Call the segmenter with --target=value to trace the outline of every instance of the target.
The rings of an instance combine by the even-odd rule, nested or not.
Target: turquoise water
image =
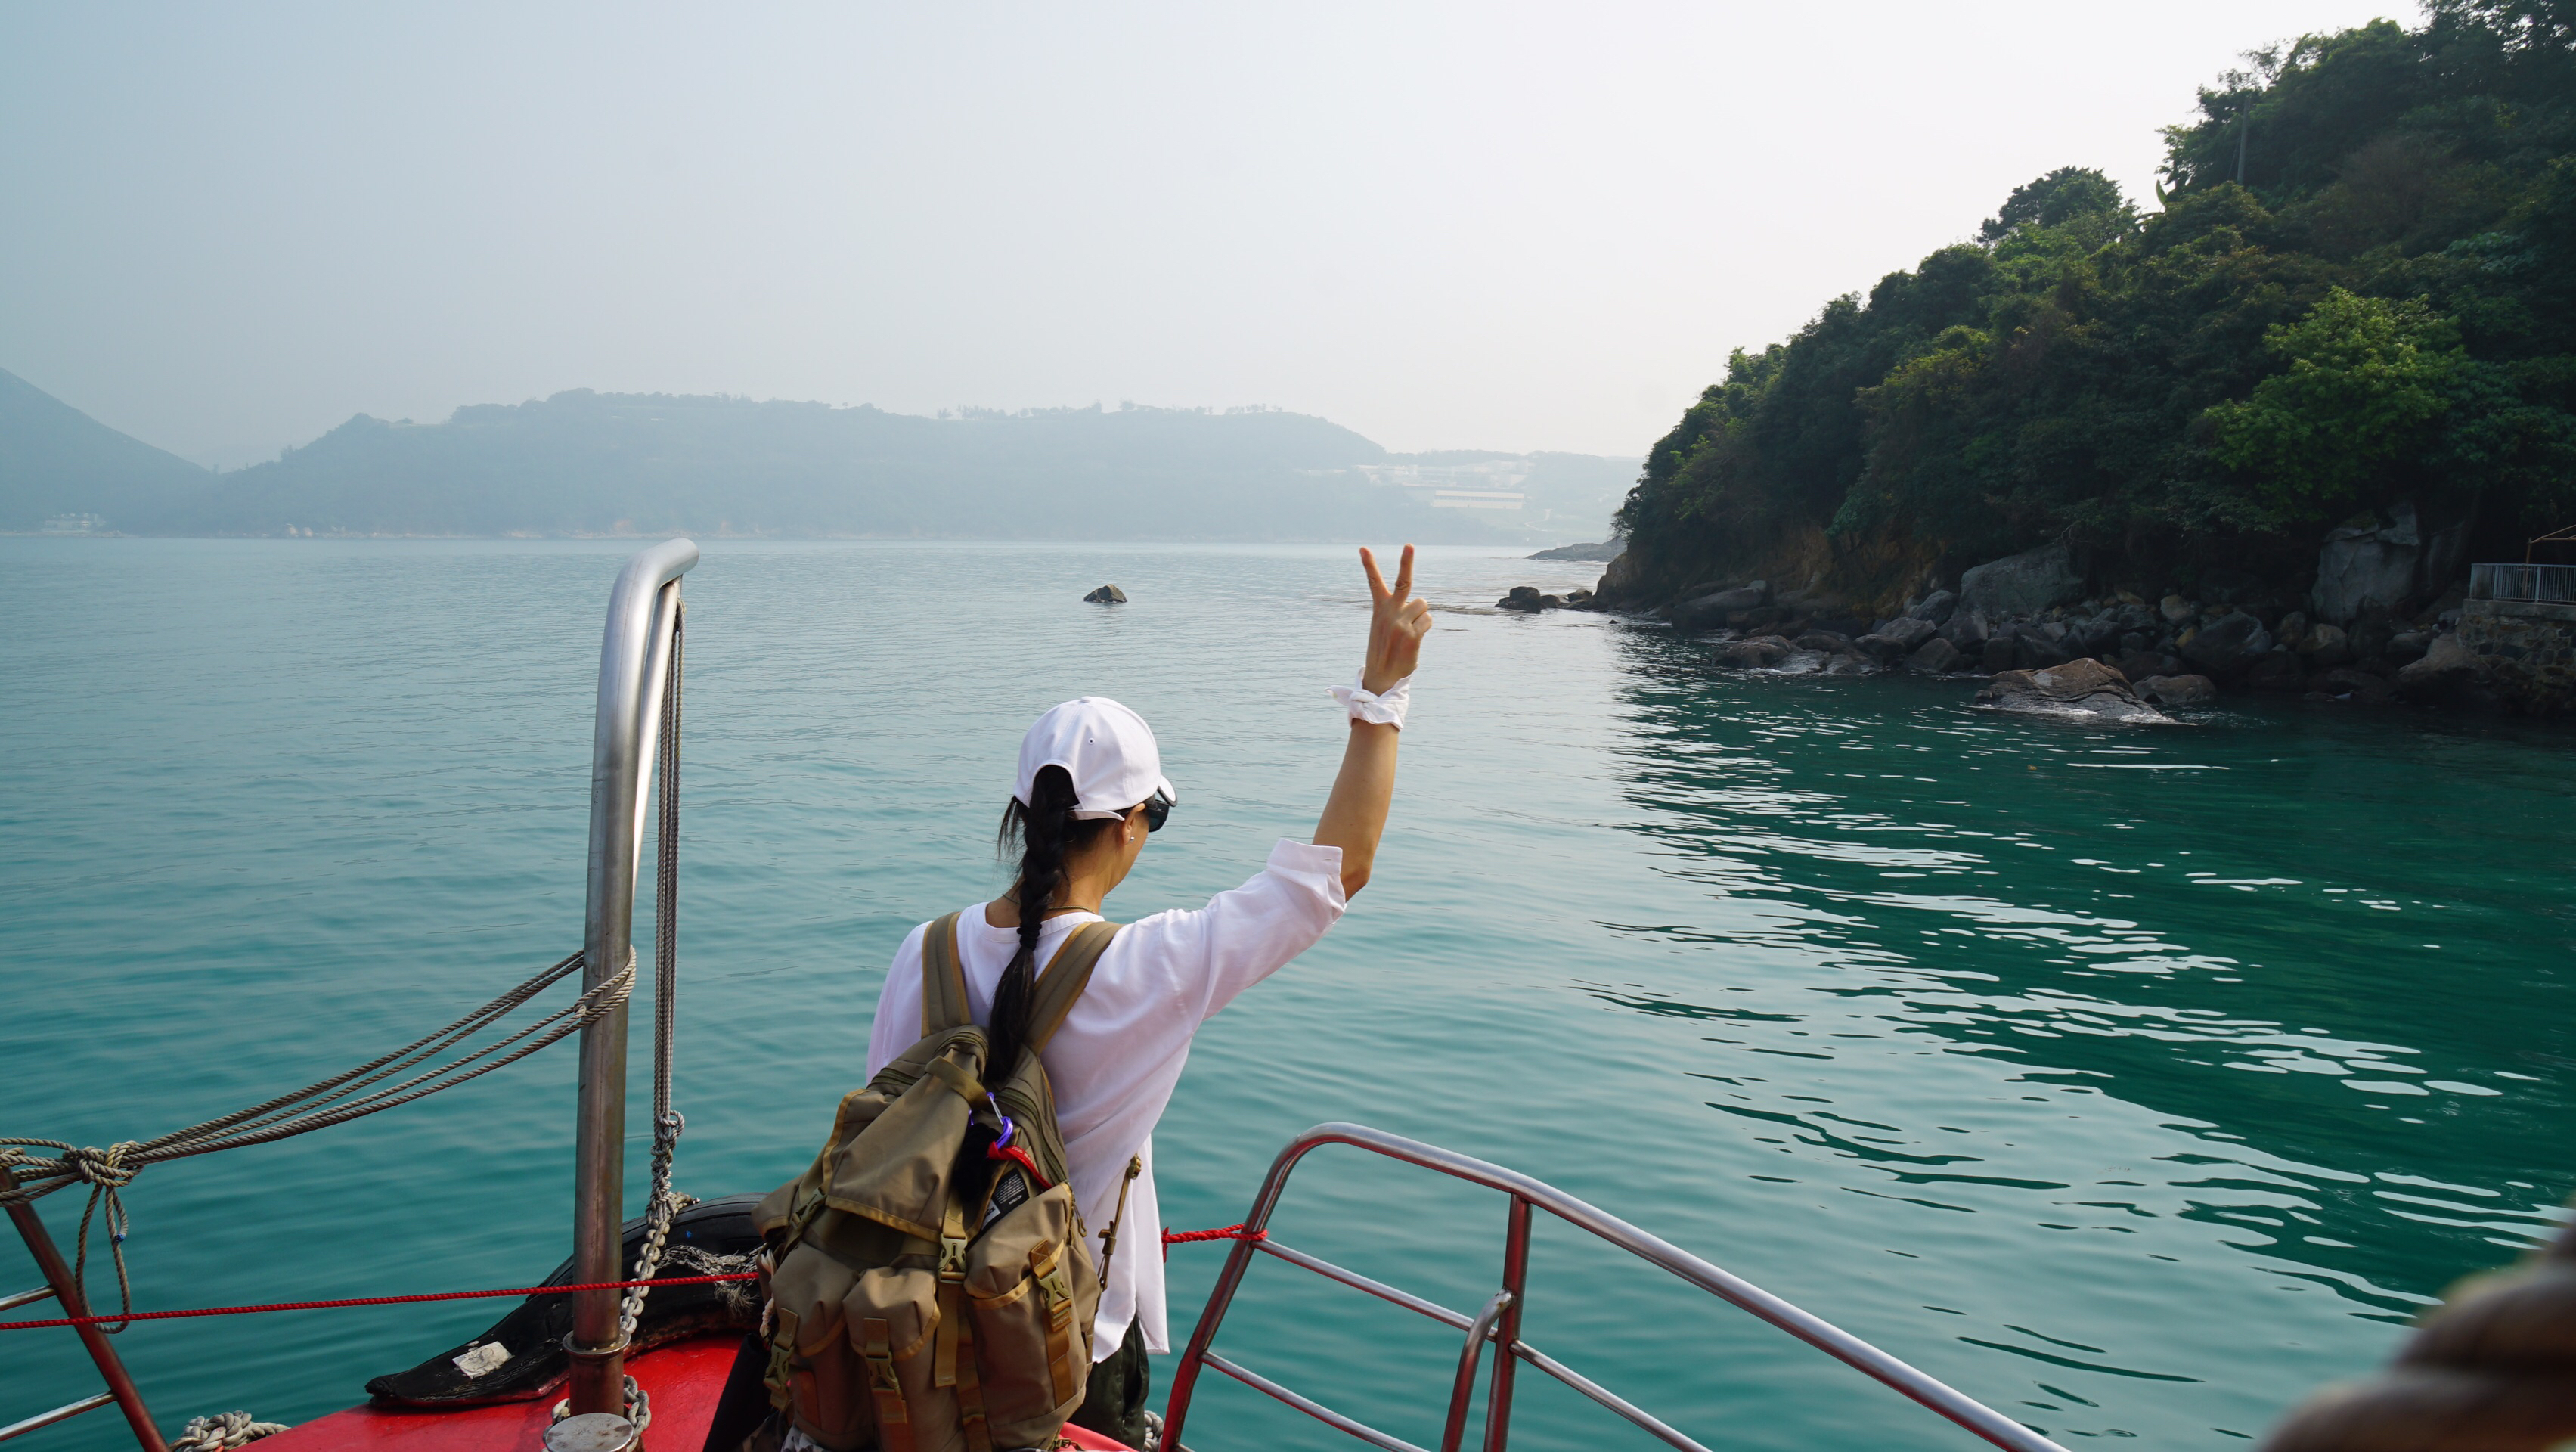
[[[2190,730],[2109,734],[1974,714],[1965,683],[1723,677],[1664,632],[1595,616],[1492,614],[1506,586],[1582,584],[1592,568],[1431,550],[1422,589],[1440,607],[1379,877],[1325,943],[1207,1027],[1157,1144],[1171,1224],[1233,1222],[1277,1145],[1311,1122],[1349,1117],[1514,1165],[1594,1201],[1834,1320],[2050,1434],[2220,1448],[2261,1431],[2289,1399],[2381,1359],[2427,1297],[2547,1234],[2571,1188],[2571,797],[2565,731],[2294,706],[2212,714]],[[578,945],[592,684],[602,606],[625,548],[589,543],[162,542],[0,539],[1,1130],[93,1143],[151,1136],[323,1075],[448,1017]],[[1356,568],[1334,549],[715,544],[691,579],[681,1054],[682,1186],[701,1194],[768,1188],[800,1168],[858,1070],[881,966],[907,926],[997,886],[989,845],[1020,729],[1046,703],[1087,689],[1124,699],[1156,724],[1185,803],[1111,907],[1125,918],[1198,899],[1255,871],[1274,837],[1310,831],[1341,737],[1323,687],[1348,676],[1362,629]],[[154,1308],[444,1289],[532,1280],[566,1250],[572,1064],[549,1054],[441,1098],[289,1143],[152,1168],[130,1193],[137,1303]],[[1528,1337],[1717,1446],[1972,1445],[1970,1439],[1784,1337],[1541,1221]],[[359,1399],[363,1381],[462,1339],[497,1314],[469,1304],[144,1325],[121,1338],[163,1423],[231,1406],[293,1422]],[[1456,1342],[1446,1330],[1265,1260],[1220,1341],[1241,1360],[1418,1443],[1434,1440]],[[1447,1182],[1328,1149],[1306,1163],[1277,1225],[1286,1240],[1464,1308],[1493,1286],[1501,1206]],[[1189,1435],[1197,1447],[1351,1445],[1244,1389],[1210,1377]],[[69,1334],[35,1332],[0,1352],[0,1421],[87,1389]],[[1518,1447],[1653,1445],[1532,1374],[1514,1418]],[[1192,1318],[1221,1251],[1175,1250],[1175,1322]],[[121,1430],[94,1415],[28,1445],[108,1449]],[[1135,603],[1102,611],[1077,596],[1107,579]],[[67,1243],[77,1202],[44,1204]]]

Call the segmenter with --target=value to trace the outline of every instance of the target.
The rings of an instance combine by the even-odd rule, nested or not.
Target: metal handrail
[[[1467,1399],[1481,1345],[1490,1338],[1509,1351],[1495,1357],[1487,1401],[1485,1452],[1506,1452],[1514,1368],[1524,1361],[1683,1452],[1708,1452],[1701,1444],[1539,1352],[1521,1338],[1531,1210],[1538,1207],[1717,1296],[1874,1378],[1998,1447],[2015,1452],[2066,1452],[2059,1444],[1851,1334],[1648,1232],[1529,1176],[1478,1159],[1356,1124],[1327,1122],[1295,1138],[1276,1156],[1177,1368],[1166,1410],[1165,1446],[1178,1449],[1199,1369],[1206,1365],[1389,1452],[1424,1451],[1312,1401],[1213,1353],[1210,1346],[1256,1250],[1329,1277],[1468,1332],[1440,1452],[1459,1452]],[[1312,1149],[1342,1143],[1509,1194],[1501,1290],[1476,1319],[1430,1303],[1266,1238],[1266,1228],[1292,1170]]]
[[[686,539],[671,539],[643,550],[627,562],[612,591],[601,650],[595,718],[583,971],[585,992],[625,969],[632,959],[632,921],[644,826],[642,810],[659,736],[662,703],[680,605],[679,578],[701,558],[697,545]],[[623,1005],[583,1027],[580,1035],[573,1276],[581,1282],[621,1280],[622,1210],[627,1010]],[[619,1335],[619,1292],[608,1290],[573,1295],[568,1396],[573,1414],[624,1411],[623,1339]]]
[[[2473,600],[2542,603],[2576,603],[2576,565],[2473,563],[2466,598]]]

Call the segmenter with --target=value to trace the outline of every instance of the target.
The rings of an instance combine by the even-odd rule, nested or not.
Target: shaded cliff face
[[[1789,342],[1741,352],[1655,449],[1621,513],[1634,553],[1620,583],[1632,603],[1654,603],[1699,582],[1760,578],[1884,610],[1974,566],[2065,538],[2087,554],[2103,588],[2156,589],[2227,571],[2305,590],[2322,540],[2345,521],[2412,503],[2429,533],[2466,527],[2469,553],[2490,558],[2576,516],[2576,37],[2520,28],[2503,7],[2458,4],[2411,32],[2387,21],[2298,45],[2260,86],[2203,95],[2201,120],[2171,132],[2164,210],[2145,217],[2101,174],[2069,167],[2017,189],[1977,236],[1825,308]],[[2241,186],[2235,177],[2238,130],[2252,117]]]

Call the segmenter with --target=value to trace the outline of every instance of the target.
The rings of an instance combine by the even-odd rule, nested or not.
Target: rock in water
[[[2074,601],[2084,596],[2084,576],[2076,566],[2071,548],[2064,540],[2033,550],[1971,568],[1961,576],[1958,606],[1979,611],[1992,621],[2010,615],[2036,615],[2054,606]]]
[[[1934,635],[1923,643],[1907,660],[1906,668],[1923,674],[1944,675],[1958,668],[1962,659],[1961,651],[1947,639]]]
[[[1795,648],[1786,640],[1777,636],[1762,636],[1744,640],[1723,642],[1714,647],[1712,662],[1719,667],[1743,669],[1767,668],[1779,664],[1790,656]]]
[[[2174,724],[2170,718],[2140,700],[2120,672],[2091,659],[2082,659],[2037,670],[2006,671],[1999,675],[1975,697],[1978,703],[1991,709],[2087,721],[2126,724]]]
[[[2205,676],[2193,674],[2150,677],[2138,682],[2135,689],[2140,698],[2168,708],[2200,705],[2215,699],[2217,692],[2213,683]]]
[[[1126,603],[1128,598],[1121,589],[1113,584],[1104,584],[1083,597],[1086,602],[1103,604]]]

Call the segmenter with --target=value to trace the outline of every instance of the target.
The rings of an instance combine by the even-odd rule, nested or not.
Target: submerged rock
[[[2035,670],[2016,670],[2001,673],[1975,697],[1978,703],[1991,709],[2080,720],[2124,724],[2174,724],[2170,718],[2138,699],[2127,679],[2116,670],[2091,659],[2079,659],[2068,663]]]
[[[1120,588],[1113,584],[1104,584],[1082,597],[1087,603],[1120,604],[1126,603],[1128,598]]]
[[[1747,639],[1721,642],[1713,648],[1712,663],[1722,668],[1747,669],[1767,668],[1779,664],[1792,654],[1796,648],[1788,641],[1778,636],[1760,636]]]

